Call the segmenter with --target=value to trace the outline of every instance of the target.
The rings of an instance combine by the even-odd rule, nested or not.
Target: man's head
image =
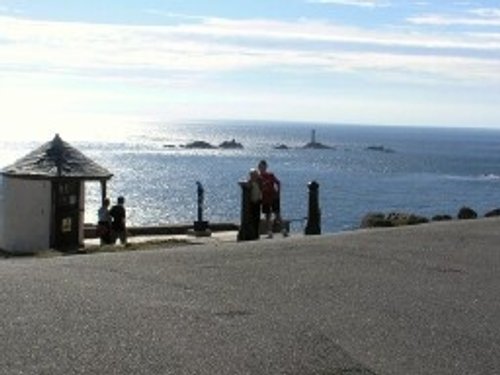
[[[258,168],[261,173],[264,172],[266,172],[267,168],[267,164],[266,160],[261,160],[258,165]]]
[[[117,203],[120,204],[124,204],[125,202],[125,200],[123,196],[119,196],[117,199]]]

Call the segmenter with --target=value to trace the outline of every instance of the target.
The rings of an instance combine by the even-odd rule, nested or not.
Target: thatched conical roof
[[[8,176],[30,178],[52,179],[57,178],[74,178],[88,180],[97,180],[108,179],[112,177],[112,173],[99,165],[66,142],[62,140],[57,133],[53,140],[46,143],[2,170],[2,174]]]

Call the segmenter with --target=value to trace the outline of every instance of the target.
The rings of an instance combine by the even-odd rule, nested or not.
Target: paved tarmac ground
[[[333,235],[280,238],[243,243],[215,242],[163,250],[40,258],[12,258],[0,260],[0,374],[149,374],[250,374],[323,375],[500,374],[500,368],[500,220],[488,219],[465,222],[443,223],[404,228],[363,231]]]

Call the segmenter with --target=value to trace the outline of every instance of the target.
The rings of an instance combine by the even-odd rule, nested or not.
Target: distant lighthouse
[[[311,132],[311,141],[304,146],[303,148],[312,149],[329,149],[333,147],[328,146],[318,142],[316,142],[316,131],[314,128]]]

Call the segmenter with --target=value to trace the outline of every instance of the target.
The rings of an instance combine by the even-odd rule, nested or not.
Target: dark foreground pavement
[[[500,221],[488,220],[427,225],[391,230],[362,231],[331,236],[266,240],[249,243],[222,243],[143,252],[58,257],[49,259],[15,258],[0,260],[0,374],[229,374],[335,375],[340,374],[500,374]]]

